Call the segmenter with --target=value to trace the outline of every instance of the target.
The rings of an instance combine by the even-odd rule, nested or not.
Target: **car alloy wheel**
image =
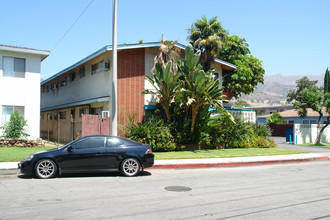
[[[55,176],[57,171],[57,167],[55,163],[52,160],[48,159],[41,159],[37,164],[35,168],[35,172],[38,177],[41,178],[45,179],[47,178],[51,178]]]
[[[138,160],[134,158],[126,158],[122,163],[121,169],[122,173],[126,176],[136,176],[140,171],[140,164]]]

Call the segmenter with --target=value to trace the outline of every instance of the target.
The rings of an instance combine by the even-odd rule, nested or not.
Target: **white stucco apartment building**
[[[30,134],[29,138],[34,139],[39,138],[40,134],[40,84],[41,62],[51,53],[48,51],[5,45],[0,45],[0,127],[9,121],[11,112],[16,108],[20,114],[24,116],[28,123],[27,133]],[[0,131],[0,137],[2,134],[0,129]]]

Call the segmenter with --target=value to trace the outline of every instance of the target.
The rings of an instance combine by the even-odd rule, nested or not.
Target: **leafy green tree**
[[[283,118],[279,113],[275,112],[273,113],[267,118],[266,123],[269,124],[281,124],[283,120]]]
[[[234,35],[232,36],[228,36],[225,40],[223,46],[219,52],[219,58],[225,61],[235,64],[238,67],[234,73],[226,71],[223,72],[223,84],[224,88],[229,94],[229,98],[233,97],[238,98],[242,94],[251,94],[259,83],[263,84],[264,80],[263,78],[265,71],[262,65],[262,61],[252,56],[248,47],[249,46],[244,38],[240,38]]]
[[[249,107],[250,105],[247,101],[243,100],[237,100],[234,105],[234,106],[232,107],[237,108]]]
[[[229,99],[234,97],[237,98],[242,94],[251,94],[257,86],[258,83],[263,83],[263,78],[265,71],[262,65],[262,61],[252,56],[245,39],[234,35],[233,36],[229,36],[227,31],[222,27],[220,22],[217,20],[217,16],[208,20],[204,15],[202,18],[193,23],[191,28],[188,31],[188,39],[193,42],[194,48],[202,51],[201,60],[205,71],[210,70],[212,60],[213,62],[215,57],[234,64],[238,67],[235,72],[223,71],[223,89],[229,93]]]
[[[245,42],[247,41],[243,38],[239,38],[239,37],[235,35],[231,35],[226,37],[221,48],[220,49],[219,54],[219,58],[225,61],[232,63],[236,60],[237,60],[241,57],[247,55],[251,53],[248,47],[249,47],[248,43]]]
[[[306,77],[296,81],[296,91],[290,91],[288,95],[288,100],[292,102],[294,106],[298,111],[300,117],[307,117],[307,109],[311,109],[319,114],[318,118],[317,129],[318,130],[316,139],[315,144],[320,144],[322,134],[325,129],[329,124],[328,123],[321,128],[321,121],[324,115],[325,110],[330,115],[330,94],[325,92],[327,85],[324,85],[324,87],[320,87],[316,86],[317,81],[311,81]],[[327,76],[327,70],[325,74]],[[328,121],[329,123],[329,115],[328,117]]]
[[[17,110],[13,110],[15,111],[11,112],[10,121],[0,128],[3,130],[4,137],[7,138],[17,138],[26,137],[30,135],[27,133],[26,132],[27,124],[27,120],[24,120],[24,116],[20,115],[18,111]]]
[[[217,17],[214,17],[208,20],[204,15],[201,19],[199,19],[192,24],[191,28],[187,30],[190,35],[186,38],[193,43],[195,49],[201,51],[201,61],[204,67],[204,71],[208,71],[211,67],[211,63],[214,59],[214,58],[218,56],[218,52],[224,38],[227,37],[227,30],[223,29],[221,23],[217,19]]]
[[[307,76],[305,76],[302,78],[297,80],[296,83],[296,89],[292,90],[289,91],[287,95],[287,100],[288,102],[292,102],[296,100],[299,101],[303,99],[302,92],[305,88],[308,89],[313,87],[316,86],[318,81],[317,80],[313,81],[310,81]]]

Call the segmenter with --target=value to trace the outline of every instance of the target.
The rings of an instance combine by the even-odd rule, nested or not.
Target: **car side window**
[[[117,138],[108,138],[107,141],[107,145],[105,146],[110,147],[114,147],[119,146],[124,144],[124,142]]]
[[[87,138],[75,143],[72,145],[71,145],[73,149],[77,150],[80,149],[95,148],[100,147],[104,147],[104,137],[96,137],[92,138]]]

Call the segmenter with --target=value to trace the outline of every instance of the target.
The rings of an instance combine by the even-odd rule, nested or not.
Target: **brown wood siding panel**
[[[139,49],[125,50],[118,52],[118,117],[118,123],[123,124],[125,123],[122,113],[124,111],[128,115],[132,114],[136,111],[136,119],[138,122],[142,122],[144,113],[144,96],[141,95],[145,88],[144,86],[145,72],[145,51],[144,47]],[[123,137],[123,133],[119,131],[119,135]]]

